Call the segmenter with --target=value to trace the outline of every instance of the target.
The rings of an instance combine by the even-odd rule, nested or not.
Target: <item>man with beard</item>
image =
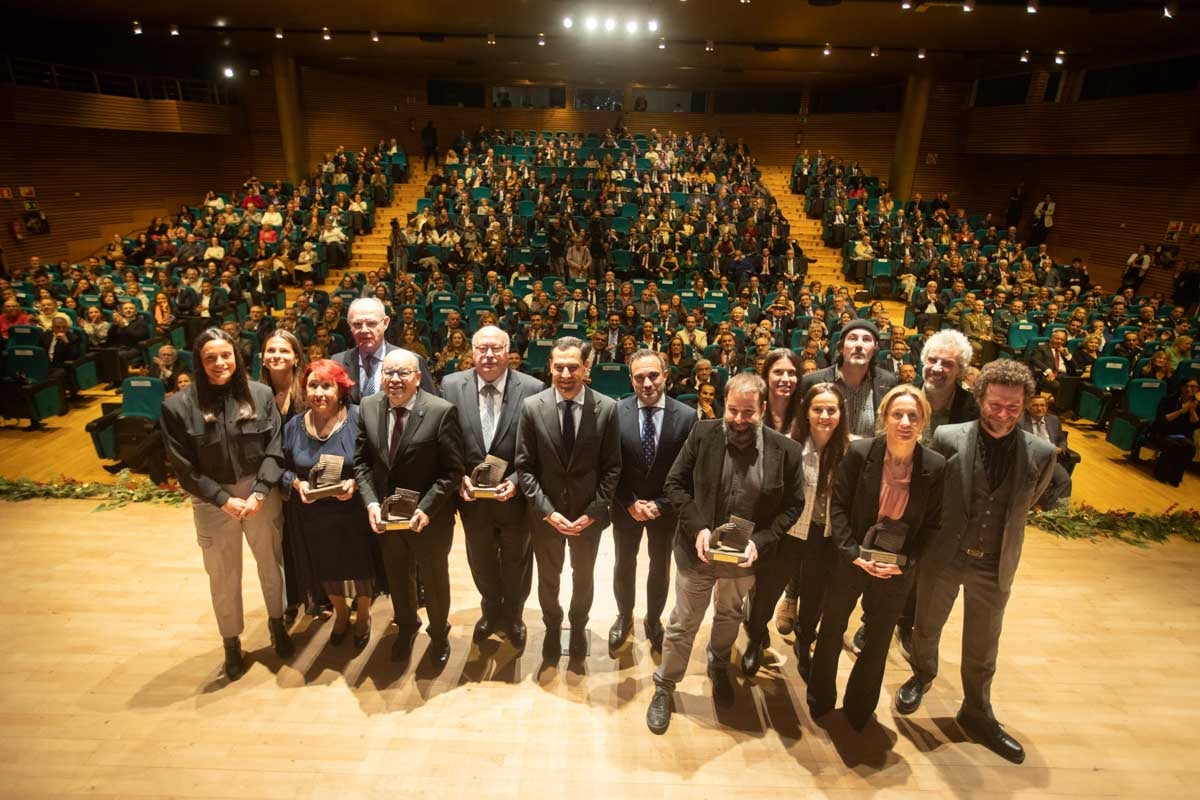
[[[1032,375],[1026,366],[1007,358],[986,364],[972,388],[981,413],[978,421],[940,427],[933,436],[933,448],[947,458],[942,536],[929,544],[918,573],[917,623],[913,632],[911,658],[914,674],[896,693],[896,710],[906,715],[916,711],[937,674],[940,636],[961,588],[965,594],[961,670],[964,700],[955,720],[966,733],[1009,761],[1020,764],[1026,756],[1021,745],[1005,731],[993,714],[990,697],[1004,614],[1021,554],[1026,516],[1051,481],[1056,460],[1054,445],[1017,428],[1036,386]]]
[[[876,369],[875,358],[879,337],[878,329],[871,321],[856,319],[847,323],[840,333],[839,351],[834,366],[812,372],[803,377],[800,388],[801,394],[817,382],[832,382],[841,390],[845,399],[850,434],[869,438],[875,435],[875,409],[882,398],[897,381],[896,376],[884,369]]]
[[[770,558],[780,536],[798,519],[803,506],[802,447],[788,437],[762,425],[767,393],[765,382],[753,373],[738,373],[726,385],[724,418],[697,422],[665,481],[665,494],[679,514],[674,547],[676,566],[676,601],[665,635],[661,665],[654,674],[656,689],[646,714],[648,727],[656,734],[665,733],[670,723],[672,697],[677,682],[683,679],[697,633],[711,600],[714,614],[707,659],[715,704],[728,708],[735,698],[730,672],[730,654],[742,619],[744,602],[754,583],[753,564],[760,558]],[[739,564],[709,559],[709,548],[717,543],[734,515],[753,522],[753,530]]]

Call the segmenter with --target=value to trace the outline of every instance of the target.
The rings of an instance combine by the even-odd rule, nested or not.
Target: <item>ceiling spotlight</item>
[[[170,31],[170,36],[180,36],[180,31],[179,26],[174,24],[170,26],[169,33]]]
[[[140,22],[135,20],[132,27],[134,35],[141,35],[143,32],[143,30]]]
[[[488,33],[486,41],[487,45],[496,45],[496,35],[493,33]]]
[[[647,22],[647,29],[651,32],[657,32],[659,27],[658,21],[656,19],[652,19]]]
[[[628,20],[625,25],[625,29],[628,34],[633,34],[637,33],[638,29],[638,22],[635,20]]]
[[[910,10],[913,6],[912,0],[901,0],[901,6],[902,10]]]
[[[223,70],[223,74],[225,78],[232,78],[236,75],[234,69],[230,66],[226,66]]]
[[[877,46],[873,46],[870,51],[870,55],[873,59],[879,57],[880,53],[880,48]]]
[[[574,23],[572,18],[569,16],[563,18],[562,23],[563,27],[567,29],[571,29]]]
[[[1022,52],[1019,60],[1023,63],[1028,63],[1030,60],[1030,51],[1027,49]]]
[[[372,30],[370,33],[370,37],[373,42],[380,42],[380,36],[377,31]]]
[[[537,41],[538,46],[545,46],[546,42],[544,33],[539,33]]]
[[[330,29],[327,27],[323,27],[322,32],[322,38],[326,41],[332,40],[332,35]]]
[[[823,49],[823,56],[827,56],[831,55],[831,43],[826,43]]]
[[[1065,52],[1062,50],[1058,50],[1056,54],[1054,60],[1056,65],[1063,65],[1065,61]]]
[[[227,19],[222,17],[215,20],[215,26],[221,28],[226,27],[228,23]]]
[[[589,17],[585,18],[585,28],[589,31],[595,31],[598,26],[598,20],[594,17]]]
[[[704,48],[706,52],[713,52],[715,48],[713,40],[706,40]]]
[[[1169,19],[1173,19],[1178,12],[1178,2],[1169,2],[1163,4],[1163,17]]]
[[[662,50],[666,48],[666,43],[665,38],[660,38],[658,44],[658,49]]]
[[[927,53],[925,48],[920,48],[917,53],[917,58],[922,60],[926,58]]]
[[[1026,11],[1030,14],[1034,14],[1038,13],[1038,0],[1027,0]]]
[[[974,0],[963,0],[962,9],[965,13],[969,13],[974,11],[975,5]]]
[[[276,39],[284,39],[284,29],[276,27],[274,35]]]
[[[609,32],[615,30],[617,24],[615,19],[611,17],[605,19],[604,26],[605,30]]]

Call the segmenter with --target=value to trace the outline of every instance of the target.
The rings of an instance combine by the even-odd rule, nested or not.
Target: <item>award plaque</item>
[[[889,564],[902,567],[906,564],[907,557],[901,553],[908,535],[908,525],[902,521],[885,518],[868,529],[860,550],[860,558],[882,564]]]
[[[321,499],[342,494],[342,474],[344,459],[341,455],[324,454],[312,468],[309,475],[307,497],[311,499]]]
[[[499,491],[499,486],[503,481],[508,468],[508,462],[493,455],[487,455],[485,460],[474,468],[471,475],[471,482],[474,486],[470,494],[477,499],[494,499]]]
[[[740,564],[746,561],[745,551],[754,530],[754,522],[737,516],[731,516],[729,522],[720,526],[714,531],[710,546],[706,554],[710,561],[732,564]]]
[[[381,506],[381,517],[387,531],[402,531],[411,529],[410,521],[420,499],[420,495],[415,491],[404,489],[397,489],[393,495],[385,499]]]

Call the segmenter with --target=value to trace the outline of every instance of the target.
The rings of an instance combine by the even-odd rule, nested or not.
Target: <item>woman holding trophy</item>
[[[326,358],[307,365],[302,381],[302,392],[307,411],[291,419],[284,428],[283,447],[285,466],[280,485],[289,498],[287,508],[289,529],[294,532],[298,546],[298,567],[315,572],[305,581],[321,584],[333,607],[336,616],[329,643],[340,645],[351,626],[347,597],[352,597],[356,608],[353,637],[355,648],[364,648],[370,637],[370,606],[375,593],[372,540],[365,507],[355,497],[357,488],[353,470],[359,408],[347,403],[352,384],[343,366]]]

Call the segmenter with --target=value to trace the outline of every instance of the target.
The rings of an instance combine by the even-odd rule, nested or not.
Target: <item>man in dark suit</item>
[[[767,392],[765,381],[751,373],[740,373],[731,378],[726,387],[724,419],[697,422],[666,478],[664,491],[680,515],[673,544],[676,564],[675,604],[665,636],[661,664],[654,674],[656,689],[646,714],[648,728],[656,734],[665,733],[670,723],[672,697],[676,685],[685,675],[693,644],[710,602],[715,607],[707,659],[715,704],[729,707],[735,698],[729,670],[731,651],[743,618],[743,605],[754,584],[753,564],[759,559],[771,558],[780,537],[798,520],[804,504],[802,446],[762,424]],[[710,560],[708,553],[733,515],[753,522],[753,530],[739,564]]]
[[[450,657],[449,632],[450,587],[448,565],[454,526],[454,500],[464,472],[462,434],[455,405],[419,389],[420,376],[416,354],[397,348],[383,357],[383,391],[363,399],[355,455],[355,475],[373,530],[378,534],[399,636],[392,646],[392,659],[403,662],[408,660],[421,623],[417,615],[416,569],[419,569],[425,590],[431,662],[441,668]],[[381,503],[401,487],[421,494],[418,506],[411,518],[411,530],[387,531],[381,512]]]
[[[526,627],[522,619],[532,580],[532,554],[525,499],[516,481],[515,466],[519,411],[524,400],[542,391],[544,384],[532,377],[508,368],[509,336],[496,326],[486,326],[477,331],[472,340],[475,368],[450,374],[442,381],[441,396],[456,406],[463,432],[465,471],[459,493],[459,510],[466,538],[467,556],[474,582],[481,595],[482,615],[475,625],[473,636],[478,643],[495,632],[506,631],[510,641],[519,651],[526,643]],[[509,465],[494,499],[474,499],[471,471],[489,455],[505,460]]]
[[[1029,357],[1029,367],[1036,378],[1038,389],[1051,393],[1054,397],[1056,411],[1062,412],[1074,410],[1074,399],[1078,391],[1078,382],[1077,373],[1072,356],[1067,346],[1067,333],[1062,329],[1052,332],[1048,342],[1042,342],[1035,346]]]
[[[918,572],[918,601],[911,656],[914,674],[896,693],[896,708],[901,715],[915,712],[937,673],[941,633],[962,587],[965,602],[961,666],[964,699],[956,720],[966,733],[1006,759],[1020,764],[1024,759],[1024,749],[996,720],[989,700],[1004,614],[1022,550],[1026,515],[1050,483],[1056,461],[1053,445],[1019,429],[1018,422],[1036,387],[1027,366],[1005,358],[985,365],[973,387],[980,410],[979,421],[940,427],[934,435],[932,447],[947,458],[942,535],[928,546]]]
[[[613,531],[616,554],[613,576],[613,586],[618,608],[618,616],[609,633],[609,649],[612,654],[626,641],[632,628],[636,589],[637,559],[644,530],[650,558],[646,592],[645,634],[653,649],[661,652],[664,632],[661,616],[666,603],[670,577],[671,543],[677,520],[677,511],[662,489],[668,472],[696,421],[695,411],[664,394],[669,370],[663,354],[649,350],[640,350],[629,359],[630,375],[635,395],[617,402],[617,414],[620,430],[622,471],[612,506]]]
[[[1028,403],[1026,414],[1022,417],[1020,425],[1022,430],[1052,444],[1056,451],[1056,463],[1050,483],[1036,504],[1041,508],[1050,509],[1069,503],[1072,490],[1072,481],[1071,474],[1079,458],[1078,454],[1070,450],[1067,443],[1067,435],[1057,415],[1048,413],[1048,403],[1042,395],[1035,395]]]
[[[820,382],[834,382],[844,394],[850,434],[869,437],[875,435],[875,409],[888,390],[897,383],[897,376],[875,366],[875,356],[879,338],[878,329],[871,321],[856,319],[848,323],[840,333],[839,350],[834,366],[812,372],[802,377],[801,392]]]
[[[571,626],[569,652],[571,659],[582,659],[587,653],[587,622],[594,593],[594,565],[601,534],[609,522],[609,509],[621,472],[621,449],[615,402],[585,386],[589,345],[573,337],[562,337],[555,344],[549,356],[552,387],[524,401],[520,415],[516,461],[520,487],[528,500],[532,540],[538,568],[538,593],[546,629],[542,655],[547,660],[559,657],[563,612],[558,595],[566,551],[570,547],[572,575],[572,593],[568,619]]]
[[[404,332],[411,329],[418,338],[430,338],[430,329],[428,323],[416,315],[416,309],[412,306],[406,306],[401,309],[399,317],[391,321],[386,332],[386,338],[389,343],[397,344],[401,341]]]
[[[349,403],[361,404],[362,400],[378,392],[383,387],[382,364],[388,354],[400,349],[387,343],[384,338],[389,321],[382,302],[375,298],[360,298],[353,301],[347,313],[347,320],[355,341],[355,347],[336,354],[331,359],[343,366],[354,385],[349,396]],[[420,375],[420,388],[425,392],[434,393],[434,386],[423,357],[413,354],[418,360]]]

